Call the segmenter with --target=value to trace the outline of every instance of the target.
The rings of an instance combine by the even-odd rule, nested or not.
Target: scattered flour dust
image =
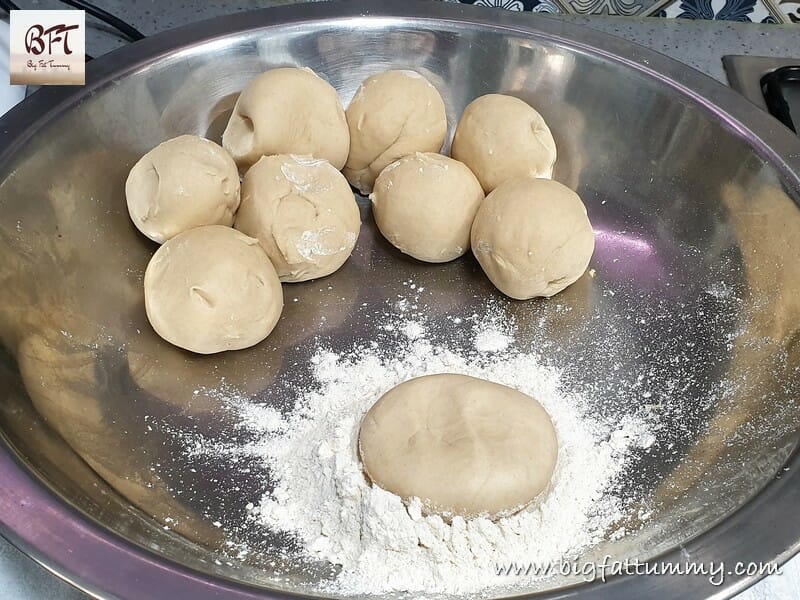
[[[203,441],[188,445],[188,452],[230,459],[232,469],[244,454],[262,463],[273,490],[248,504],[247,531],[271,540],[275,533],[292,537],[302,556],[289,553],[282,558],[327,562],[339,568],[314,586],[321,592],[344,596],[405,592],[417,597],[423,594],[482,594],[532,586],[543,575],[498,576],[498,568],[514,564],[557,564],[576,560],[602,542],[625,534],[619,527],[629,509],[618,490],[630,460],[654,443],[654,424],[633,415],[620,418],[598,416],[591,399],[565,390],[559,369],[542,363],[537,353],[524,353],[516,346],[515,323],[493,317],[501,312],[488,305],[478,314],[448,316],[450,332],[470,333],[459,343],[439,343],[435,327],[418,309],[416,296],[425,289],[404,281],[412,294],[396,301],[377,326],[388,339],[355,344],[341,355],[319,346],[310,359],[312,381],[294,389],[294,408],[289,414],[226,392],[239,427],[251,435],[243,446]],[[357,438],[362,416],[383,393],[410,378],[437,373],[462,373],[511,386],[537,399],[552,417],[559,441],[559,457],[549,491],[533,505],[516,514],[494,522],[487,518],[444,520],[436,515],[424,515],[419,500],[404,503],[399,497],[367,482],[358,459]],[[239,558],[257,550],[252,546],[242,546]]]
[[[512,332],[487,323],[474,326],[476,353],[459,354],[429,342],[422,327],[412,320],[395,326],[404,335],[400,350],[382,354],[374,347],[359,348],[342,356],[320,348],[312,358],[316,387],[303,393],[294,412],[283,420],[275,410],[246,410],[246,427],[259,432],[257,454],[266,462],[276,483],[273,491],[253,504],[251,517],[264,528],[293,534],[310,557],[342,566],[336,580],[323,584],[330,593],[353,595],[398,591],[416,593],[476,593],[508,582],[497,576],[496,565],[514,561],[543,563],[574,558],[606,537],[609,527],[623,516],[622,502],[611,489],[632,450],[653,442],[645,423],[632,417],[611,427],[594,418],[585,399],[562,392],[558,370],[538,364],[536,356],[510,350]],[[357,435],[362,416],[380,396],[394,386],[413,377],[437,373],[462,373],[508,385],[537,398],[551,415],[560,443],[558,462],[549,494],[539,503],[515,515],[493,522],[486,517],[467,520],[455,516],[450,523],[435,515],[423,515],[418,499],[406,504],[398,497],[366,482],[357,457]],[[529,580],[514,577],[514,585],[534,581],[533,574]]]
[[[513,325],[496,319],[488,318],[477,322],[473,325],[474,341],[474,346],[477,351],[481,353],[493,353],[505,351],[510,346],[513,341]]]

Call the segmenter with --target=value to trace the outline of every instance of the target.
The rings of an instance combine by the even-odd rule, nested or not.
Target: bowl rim
[[[215,40],[260,30],[318,22],[396,19],[483,28],[558,44],[620,64],[676,90],[681,95],[710,113],[743,138],[794,186],[790,192],[797,202],[800,195],[800,138],[728,87],[682,63],[634,43],[586,27],[535,14],[488,11],[473,6],[420,0],[348,0],[266,8],[215,18],[160,33],[97,58],[87,65],[85,87],[43,87],[0,119],[0,170],[37,131],[75,104],[115,80],[176,53]],[[0,534],[46,569],[92,596],[125,598],[190,597],[199,600],[224,597],[234,600],[297,598],[296,594],[256,587],[196,571],[128,541],[59,498],[21,460],[0,433]],[[666,563],[704,562],[784,562],[800,550],[800,450],[796,449],[779,472],[757,495],[717,524],[686,543],[650,560]],[[757,581],[761,576],[727,576],[721,586],[710,588],[705,576],[618,576],[520,597],[553,598],[575,597],[629,599],[657,596],[676,597],[731,596]]]

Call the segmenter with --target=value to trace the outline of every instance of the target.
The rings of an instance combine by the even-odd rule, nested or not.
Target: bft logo
[[[62,11],[48,10],[12,10],[10,22],[10,67],[12,84],[54,85],[82,85],[85,81],[85,11],[71,10]]]
[[[61,49],[65,55],[69,55],[73,53],[69,46],[69,35],[70,31],[80,29],[79,25],[72,25],[60,24],[46,29],[41,25],[37,24],[30,27],[26,33],[25,40],[26,51],[37,56],[47,52],[47,54],[53,54],[53,48],[54,44],[61,44]]]

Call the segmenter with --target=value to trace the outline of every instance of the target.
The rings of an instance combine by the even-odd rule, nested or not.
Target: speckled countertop
[[[731,54],[746,54],[756,56],[791,57],[800,55],[800,32],[795,25],[766,25],[728,21],[696,21],[642,17],[635,18],[571,15],[553,15],[538,13],[534,18],[551,18],[586,26],[627,39],[668,55],[712,76],[721,81],[726,82],[720,56]],[[261,0],[233,0],[213,2],[164,2],[160,0],[96,0],[95,4],[128,21],[147,35],[185,24],[217,16],[274,5],[297,3],[290,0],[267,1]],[[100,55],[126,43],[103,28],[87,39],[87,50],[90,54]],[[55,0],[35,0],[30,7],[64,7]]]
[[[612,34],[643,45],[683,62],[727,84],[721,56],[732,54],[794,58],[800,59],[800,33],[795,25],[764,25],[726,21],[690,21],[654,18],[628,18],[574,15],[538,15],[534,18],[559,19]],[[95,0],[95,4],[127,21],[147,35],[193,22],[231,13],[282,4],[292,4],[293,0],[234,0],[214,2],[167,2],[160,0]],[[51,575],[0,538],[0,599],[29,600],[53,599],[62,600],[84,600],[86,596]],[[800,556],[785,566],[783,575],[770,577],[738,596],[736,600],[792,600],[800,597]],[[90,28],[87,37],[87,51],[95,57],[126,44],[107,27],[94,23],[87,17]],[[55,0],[16,0],[24,8],[65,8]]]

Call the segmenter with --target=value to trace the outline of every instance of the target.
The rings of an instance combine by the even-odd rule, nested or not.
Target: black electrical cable
[[[800,66],[785,66],[763,76],[760,82],[763,95],[770,113],[796,133],[800,133],[800,120],[794,121],[799,115],[792,115],[791,107],[787,101],[784,92],[784,87],[790,83],[800,84]]]
[[[108,12],[84,0],[59,0],[63,3],[82,10],[116,29],[132,41],[137,41],[145,38],[145,35],[129,24]],[[0,0],[1,1],[10,1],[8,0]]]
[[[85,0],[59,0],[63,3],[71,6],[75,8],[81,9],[117,30],[132,41],[137,41],[147,37],[138,30],[126,22],[110,13]],[[21,10],[12,0],[0,0],[0,8],[10,13],[11,10]],[[91,55],[86,54],[85,58],[87,62],[94,59]]]

